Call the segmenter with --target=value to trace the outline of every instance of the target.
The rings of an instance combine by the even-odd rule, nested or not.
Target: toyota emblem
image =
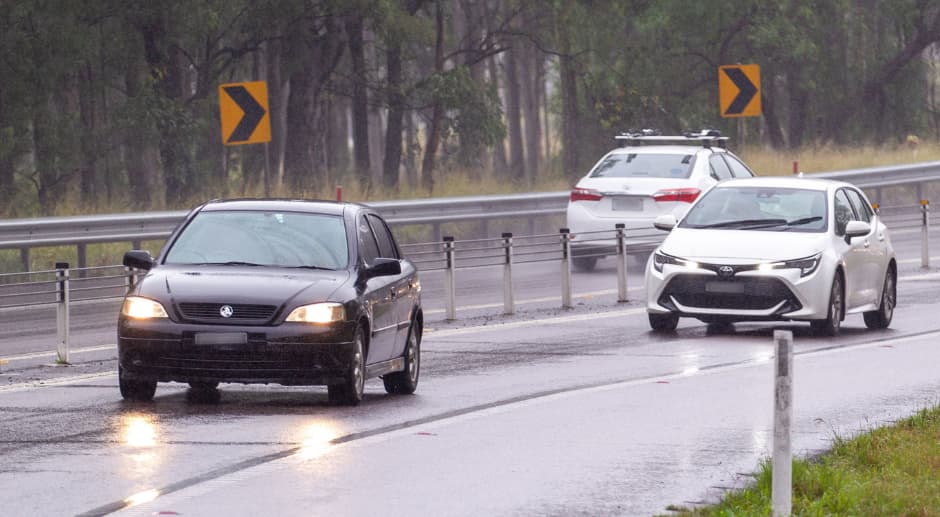
[[[228,305],[224,305],[220,307],[219,311],[220,315],[224,318],[229,318],[233,316],[234,312],[234,310],[232,306]]]
[[[724,265],[720,267],[719,266],[718,271],[719,275],[723,277],[730,277],[734,275],[734,268],[728,265]]]

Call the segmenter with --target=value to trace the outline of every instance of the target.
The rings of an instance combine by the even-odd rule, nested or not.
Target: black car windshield
[[[196,215],[172,245],[167,254],[164,264],[210,264],[240,266],[269,266],[316,269],[335,269],[344,268],[348,262],[347,240],[344,222],[341,216],[292,212],[235,211],[204,211]]]
[[[734,187],[715,187],[701,198],[689,211],[679,226],[685,228],[700,228],[753,230],[815,232],[824,232],[827,228],[827,208],[825,191],[792,188]]]
[[[688,178],[691,173],[694,154],[632,153],[616,153],[609,155],[592,170],[590,177],[642,177],[665,178]]]

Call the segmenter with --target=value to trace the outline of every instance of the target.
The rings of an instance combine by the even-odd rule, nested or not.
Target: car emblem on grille
[[[719,276],[726,277],[730,277],[734,275],[734,268],[728,265],[724,265],[718,268]]]
[[[220,307],[219,311],[220,315],[224,318],[230,318],[234,314],[234,310],[232,306],[228,305],[224,305]]]

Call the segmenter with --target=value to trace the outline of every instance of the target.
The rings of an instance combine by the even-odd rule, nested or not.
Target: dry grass
[[[792,174],[792,162],[798,161],[800,171],[810,173],[903,164],[940,160],[940,144],[921,144],[914,149],[906,146],[882,147],[869,146],[854,148],[812,148],[796,151],[779,151],[762,147],[754,148],[732,149],[753,168],[758,175],[785,175]]]

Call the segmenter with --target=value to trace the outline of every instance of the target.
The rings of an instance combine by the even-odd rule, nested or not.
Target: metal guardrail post
[[[454,237],[450,236],[444,236],[443,239],[446,259],[445,280],[445,312],[447,321],[452,321],[456,319],[456,297],[455,274],[456,265],[455,260],[455,248]]]
[[[69,263],[55,263],[56,275],[57,309],[57,358],[56,362],[60,364],[69,364],[70,334],[70,304],[69,281]]]
[[[562,308],[573,308],[572,300],[571,283],[571,265],[570,230],[567,228],[560,228],[560,236],[562,247],[561,274],[562,296]]]
[[[503,233],[502,235],[505,258],[503,273],[504,285],[504,313],[508,315],[514,314],[514,302],[512,280],[512,243],[513,233]]]
[[[30,265],[30,248],[20,248],[20,258],[22,267],[24,272],[28,272],[31,270]]]
[[[627,277],[627,259],[625,237],[625,223],[618,223],[615,225],[617,234],[617,268],[618,290],[618,302],[628,302]]]
[[[790,517],[792,509],[792,459],[791,438],[792,404],[792,371],[793,361],[792,357],[793,335],[791,331],[775,330],[773,335],[775,347],[774,433],[772,467],[772,516],[777,517]]]
[[[929,201],[924,199],[920,200],[922,215],[922,226],[921,230],[922,242],[921,250],[922,268],[930,268],[929,236]]]
[[[77,258],[79,278],[85,278],[87,274],[85,269],[87,266],[87,245],[83,244],[79,244],[76,246],[77,250]]]
[[[137,270],[126,266],[124,267],[125,279],[124,283],[126,290],[125,288],[125,292],[129,292],[136,284],[138,279]]]

